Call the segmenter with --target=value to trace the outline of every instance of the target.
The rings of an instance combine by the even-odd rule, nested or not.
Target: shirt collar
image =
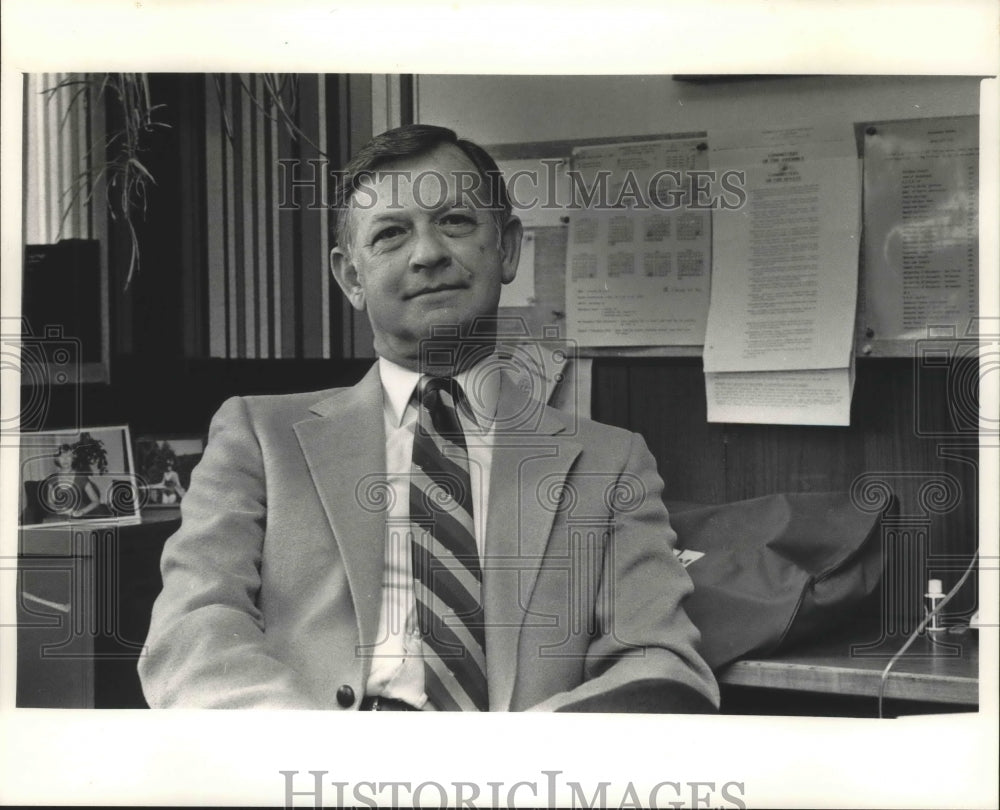
[[[484,358],[471,368],[454,376],[467,397],[477,424],[484,428],[489,426],[495,417],[501,383],[500,365],[487,371],[487,366],[497,360],[495,353]],[[380,356],[378,361],[381,380],[386,403],[392,424],[398,427],[402,424],[407,408],[421,375]]]

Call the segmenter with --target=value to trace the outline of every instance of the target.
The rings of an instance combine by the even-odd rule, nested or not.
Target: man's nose
[[[411,269],[422,270],[434,269],[445,266],[450,262],[450,255],[443,237],[432,225],[417,228],[410,258]]]

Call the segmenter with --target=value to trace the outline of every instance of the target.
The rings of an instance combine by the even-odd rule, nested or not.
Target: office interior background
[[[44,320],[45,307],[64,306],[66,335],[82,335],[80,377],[66,385],[49,386],[34,429],[128,424],[133,435],[205,435],[213,411],[230,395],[310,390],[354,383],[374,360],[368,324],[344,300],[328,272],[330,212],[304,183],[288,183],[288,175],[341,167],[374,133],[408,122],[442,124],[487,147],[763,126],[977,115],[980,83],[976,77],[862,76],[716,77],[632,76],[426,76],[369,74],[223,75],[151,73],[140,78],[154,122],[141,152],[142,172],[149,173],[142,206],[126,221],[103,194],[82,195],[66,217],[66,194],[81,161],[95,163],[94,145],[126,128],[111,86],[99,90],[100,76],[32,75],[25,78],[25,243],[44,246],[66,239],[94,240],[96,254],[71,259],[94,269],[84,288],[64,288],[26,303],[25,312]],[[641,432],[656,457],[669,501],[721,504],[781,492],[847,491],[864,474],[885,474],[909,528],[927,537],[926,554],[967,560],[978,544],[977,431],[957,406],[956,386],[975,375],[978,357],[956,351],[948,363],[928,369],[917,356],[858,356],[850,427],[708,423],[703,370],[698,354],[634,354],[624,351],[593,351],[592,388],[586,392],[594,419]],[[95,682],[97,705],[142,705],[124,666],[109,660],[106,677]],[[123,558],[134,597],[151,601],[157,588],[156,558]],[[958,483],[958,495],[941,508],[920,495],[928,480],[942,474]],[[952,610],[971,612],[978,598],[973,586],[956,596]],[[902,555],[887,560],[887,571],[911,572],[917,562]],[[923,603],[907,597],[893,605],[915,619]],[[22,381],[22,400],[29,404],[35,394],[29,377]],[[139,624],[126,631],[141,642]]]

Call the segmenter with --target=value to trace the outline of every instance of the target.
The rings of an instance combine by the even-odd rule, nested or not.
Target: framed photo
[[[191,473],[204,452],[205,442],[203,438],[186,436],[160,437],[143,436],[136,439],[135,452],[140,495],[144,508],[170,508],[179,506],[189,488]]]
[[[128,425],[21,434],[19,479],[20,485],[19,522],[22,527],[62,525],[86,522],[133,523],[140,521],[140,494],[135,473]]]

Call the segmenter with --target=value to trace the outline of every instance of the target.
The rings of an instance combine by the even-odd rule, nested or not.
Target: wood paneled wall
[[[950,364],[925,366],[919,359],[859,359],[850,427],[708,424],[700,358],[600,359],[594,361],[593,414],[596,419],[643,433],[658,462],[668,500],[713,503],[736,501],[774,493],[841,490],[854,491],[859,508],[878,510],[890,493],[898,502],[898,514],[883,519],[887,574],[883,585],[887,602],[913,620],[923,597],[911,584],[932,577],[943,579],[946,590],[957,581],[977,546],[978,482],[978,436],[966,416],[975,412],[978,374],[974,353],[959,353]],[[971,581],[950,605],[950,616],[965,615],[976,602],[975,584]]]

